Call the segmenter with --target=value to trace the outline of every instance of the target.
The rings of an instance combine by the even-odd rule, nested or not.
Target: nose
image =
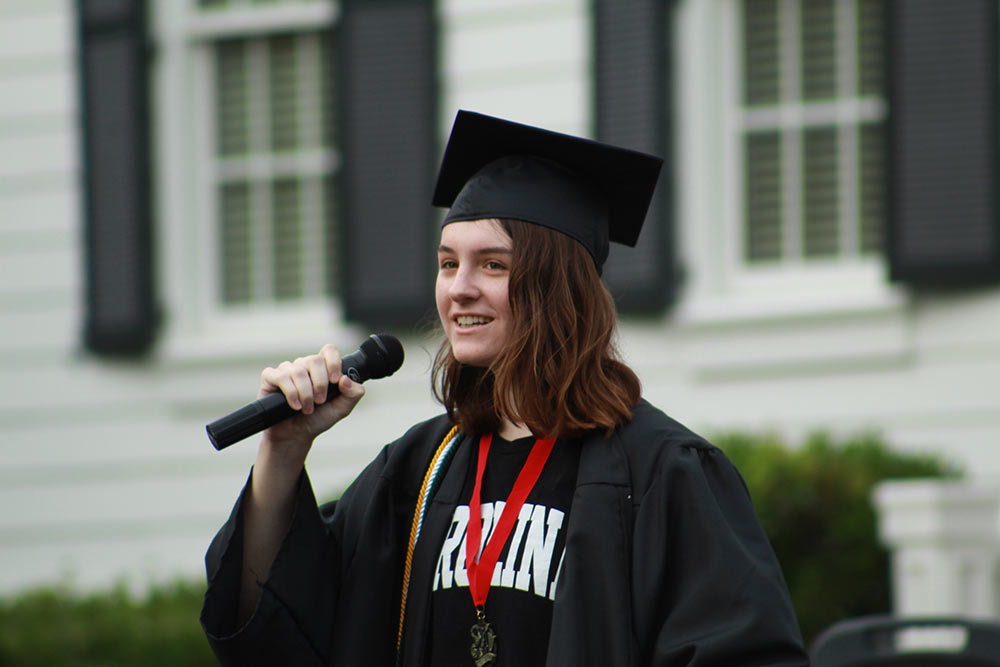
[[[448,290],[449,297],[453,300],[459,302],[472,300],[478,297],[479,293],[479,289],[472,271],[465,267],[461,267],[455,274]]]

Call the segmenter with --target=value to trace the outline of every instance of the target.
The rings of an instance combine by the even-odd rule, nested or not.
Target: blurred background
[[[439,410],[430,397],[428,369],[436,346],[432,297],[438,213],[428,204],[438,161],[455,113],[460,107],[665,155],[659,190],[636,249],[615,248],[604,275],[621,313],[620,348],[643,380],[645,397],[688,426],[721,440],[781,441],[793,452],[861,439],[921,465],[888,466],[872,479],[848,465],[838,483],[855,484],[872,548],[887,548],[875,569],[844,576],[863,587],[883,586],[882,611],[1000,615],[997,548],[1000,465],[1000,223],[997,216],[998,144],[997,2],[980,0],[318,0],[2,0],[0,11],[0,593],[11,599],[42,587],[145,593],[169,581],[198,581],[204,551],[235,500],[255,454],[253,440],[216,453],[204,433],[205,424],[255,398],[260,369],[335,342],[346,353],[372,331],[392,331],[404,341],[407,362],[394,377],[374,383],[353,417],[322,438],[309,461],[317,492],[337,494],[382,445]],[[828,565],[851,552],[801,538],[779,557]],[[789,498],[780,485],[765,492],[793,507],[838,502],[810,487]],[[948,479],[877,485],[879,477],[942,475]]]

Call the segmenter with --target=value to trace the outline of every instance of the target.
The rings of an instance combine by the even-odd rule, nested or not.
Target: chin
[[[490,353],[479,350],[473,350],[465,349],[461,346],[456,348],[453,344],[452,349],[452,356],[460,363],[467,366],[480,367],[486,367],[490,365],[496,357],[496,353]]]
[[[484,368],[489,366],[493,359],[487,359],[476,356],[462,355],[454,355],[456,360],[464,366],[476,367],[480,367]]]

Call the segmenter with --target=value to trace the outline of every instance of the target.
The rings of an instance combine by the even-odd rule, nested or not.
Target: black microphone
[[[269,394],[233,412],[210,423],[206,427],[209,439],[218,451],[284,420],[300,412],[290,407],[281,390]],[[391,375],[402,366],[404,355],[402,345],[394,335],[382,333],[372,335],[362,343],[359,350],[342,358],[342,373],[360,384],[369,379],[378,379]],[[340,394],[337,384],[330,384],[327,397],[328,402]]]

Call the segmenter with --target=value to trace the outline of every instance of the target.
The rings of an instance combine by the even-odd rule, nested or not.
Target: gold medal
[[[470,653],[477,667],[484,667],[492,664],[496,658],[496,636],[489,623],[486,623],[484,609],[480,606],[477,610],[477,622],[471,627],[470,632],[472,642]]]

